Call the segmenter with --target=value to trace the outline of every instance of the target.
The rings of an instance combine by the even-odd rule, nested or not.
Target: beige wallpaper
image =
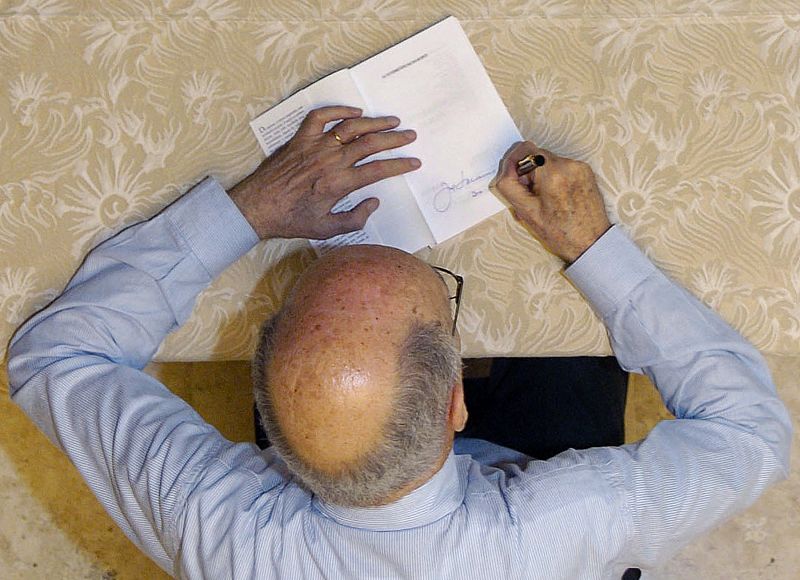
[[[208,173],[231,186],[259,163],[260,150],[246,123],[258,113],[323,74],[353,64],[448,14],[458,16],[523,134],[558,153],[586,160],[595,168],[613,220],[620,221],[661,267],[688,287],[763,350],[778,354],[800,353],[800,11],[795,0],[458,1],[390,0],[231,0],[0,1],[0,332],[3,350],[15,326],[58,294],[92,245],[154,213]],[[460,326],[466,355],[608,353],[608,343],[601,323],[559,272],[559,265],[505,213],[434,249],[426,258],[463,274],[467,278]],[[304,241],[263,243],[232,267],[201,296],[191,320],[162,346],[159,360],[240,359],[250,357],[259,323],[276,308],[295,276],[313,257]]]

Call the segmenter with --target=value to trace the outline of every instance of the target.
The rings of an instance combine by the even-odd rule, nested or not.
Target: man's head
[[[256,401],[271,442],[295,474],[313,491],[327,501],[345,505],[377,505],[397,499],[422,484],[440,467],[452,445],[453,431],[462,429],[466,420],[458,349],[451,331],[452,318],[446,286],[438,274],[425,263],[402,251],[376,246],[352,246],[333,251],[314,263],[298,282],[280,313],[263,327],[253,367]]]

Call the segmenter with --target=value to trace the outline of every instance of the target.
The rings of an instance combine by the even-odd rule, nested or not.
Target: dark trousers
[[[615,446],[624,443],[624,416],[627,392],[628,374],[620,368],[614,357],[566,357],[562,358],[494,358],[489,377],[464,380],[465,396],[469,417],[465,430],[459,436],[479,438],[516,450],[539,459],[546,459],[570,448],[580,449],[598,446]]]

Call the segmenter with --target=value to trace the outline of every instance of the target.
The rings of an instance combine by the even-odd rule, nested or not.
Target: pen
[[[517,172],[520,177],[534,171],[538,167],[544,165],[545,161],[544,156],[538,154],[536,155],[528,155],[517,163]]]

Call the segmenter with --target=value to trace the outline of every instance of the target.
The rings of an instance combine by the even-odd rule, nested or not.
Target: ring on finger
[[[344,141],[344,140],[335,130],[331,130],[330,132],[337,141],[342,145],[346,145],[355,141],[359,139],[361,135],[356,135],[354,138],[349,141]]]

